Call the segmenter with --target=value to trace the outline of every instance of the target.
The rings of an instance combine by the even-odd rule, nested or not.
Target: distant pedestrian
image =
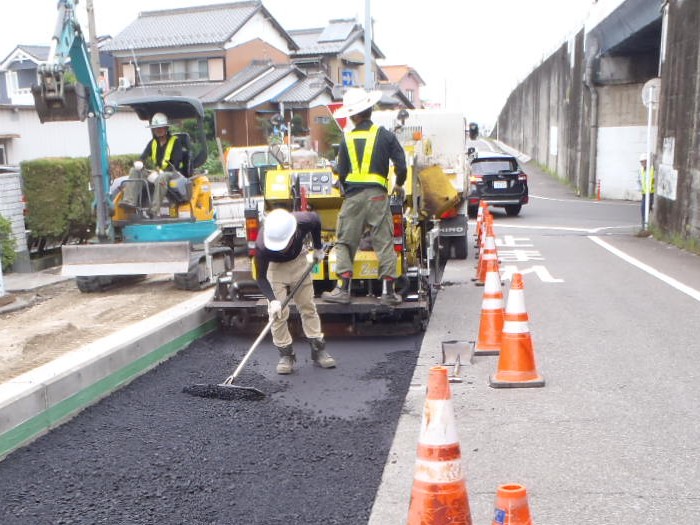
[[[646,228],[648,224],[648,218],[646,215],[646,202],[648,197],[649,205],[649,214],[652,211],[654,202],[655,186],[655,171],[653,165],[649,168],[650,173],[647,175],[647,167],[648,165],[646,153],[642,153],[640,157],[640,166],[638,174],[638,183],[642,193],[641,210],[641,215],[643,228]]]

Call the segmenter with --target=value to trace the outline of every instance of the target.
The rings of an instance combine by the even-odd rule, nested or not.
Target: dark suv
[[[482,199],[491,206],[504,207],[508,216],[517,216],[521,209],[522,205],[528,203],[528,191],[527,176],[521,169],[516,158],[511,155],[493,152],[475,152],[470,158],[468,171],[469,177],[468,212],[471,217],[476,216],[479,204]]]

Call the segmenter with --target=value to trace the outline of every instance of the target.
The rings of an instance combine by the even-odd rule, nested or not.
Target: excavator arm
[[[111,113],[105,105],[102,97],[102,93],[91,65],[89,50],[75,12],[78,0],[58,0],[58,15],[47,61],[38,68],[38,83],[31,88],[38,116],[42,123],[57,121],[83,121],[88,118],[90,149],[92,186],[95,192],[96,222],[96,235],[100,242],[114,240],[114,233],[110,218],[110,212],[113,206],[109,194],[110,179],[107,138],[105,120]],[[77,81],[73,82],[67,70],[68,63]]]

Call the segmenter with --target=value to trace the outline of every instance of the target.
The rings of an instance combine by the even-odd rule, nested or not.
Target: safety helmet
[[[647,160],[647,155],[646,153],[642,153],[640,156],[639,161],[642,162],[646,162]]]
[[[284,209],[275,209],[267,215],[264,222],[263,235],[264,246],[268,249],[274,251],[282,251],[287,247],[296,230],[297,221],[293,214]]]
[[[381,91],[372,91],[368,92],[361,88],[349,88],[345,93],[343,97],[343,106],[333,113],[335,118],[343,118],[358,114],[367,109],[372,107],[380,100],[382,95]]]
[[[153,115],[150,122],[149,128],[155,128],[168,127],[169,125],[168,119],[166,115],[162,113],[158,112]]]

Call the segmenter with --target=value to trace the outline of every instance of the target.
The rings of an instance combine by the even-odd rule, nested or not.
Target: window
[[[154,82],[161,81],[171,80],[171,62],[158,62],[148,64],[148,81]]]
[[[407,99],[411,102],[415,101],[414,100],[414,91],[411,89],[407,90],[406,89],[406,93]]]
[[[315,118],[315,122],[318,124],[328,124],[330,121],[330,117],[326,116],[316,116]]]
[[[7,164],[7,160],[6,155],[5,146],[4,144],[0,144],[0,165],[4,165]]]

